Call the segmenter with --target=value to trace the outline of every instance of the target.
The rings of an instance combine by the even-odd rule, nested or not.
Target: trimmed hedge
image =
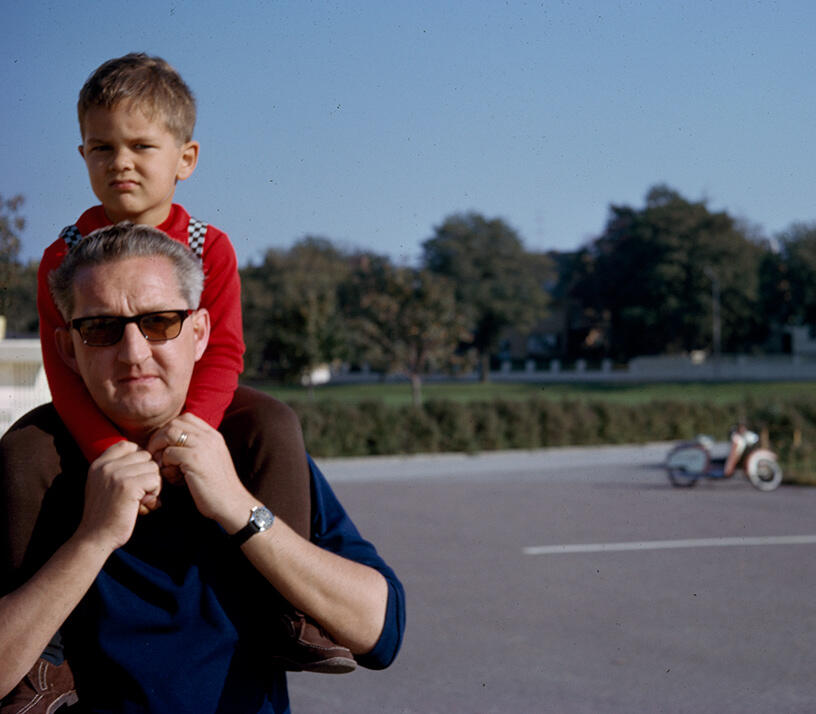
[[[741,416],[755,430],[761,430],[780,457],[784,470],[798,481],[808,481],[816,471],[816,399],[781,403],[756,403],[751,401],[727,405],[706,403],[657,401],[636,405],[621,405],[604,402],[560,401],[535,398],[527,401],[458,402],[437,400],[428,402],[420,408],[409,406],[387,406],[377,401],[349,404],[328,400],[291,403],[300,418],[308,450],[315,456],[324,457],[480,451],[683,440],[702,432],[723,439],[732,424]]]

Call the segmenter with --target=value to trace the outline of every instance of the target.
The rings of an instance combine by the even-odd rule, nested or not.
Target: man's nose
[[[119,359],[126,363],[133,364],[137,364],[145,360],[150,354],[150,344],[140,332],[138,326],[134,323],[130,323],[125,325],[123,336],[119,343]]]

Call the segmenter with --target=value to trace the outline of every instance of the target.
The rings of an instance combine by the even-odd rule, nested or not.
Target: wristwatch
[[[252,507],[248,522],[245,526],[230,537],[231,542],[238,546],[242,545],[252,536],[268,529],[274,521],[275,516],[269,509],[264,506]]]

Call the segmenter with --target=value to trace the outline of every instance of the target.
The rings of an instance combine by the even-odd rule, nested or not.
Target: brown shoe
[[[356,670],[357,664],[349,650],[333,642],[326,632],[300,612],[293,611],[282,616],[282,620],[285,636],[279,643],[280,651],[272,654],[271,659],[288,671],[303,671],[332,674],[343,674]]]
[[[0,705],[0,714],[54,714],[60,707],[76,703],[78,698],[74,685],[73,675],[67,661],[57,666],[41,657],[16,687],[5,697]]]

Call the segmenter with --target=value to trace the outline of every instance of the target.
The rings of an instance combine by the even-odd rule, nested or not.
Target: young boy
[[[196,112],[193,94],[175,70],[162,59],[134,53],[104,63],[90,77],[79,94],[78,113],[82,142],[78,149],[86,164],[92,189],[102,204],[85,211],[44,253],[38,273],[38,305],[44,366],[56,409],[90,463],[123,437],[96,407],[80,378],[63,363],[55,347],[54,330],[65,325],[48,290],[47,274],[59,265],[72,245],[94,230],[123,220],[154,226],[191,248],[202,260],[207,278],[200,306],[208,308],[213,326],[210,343],[203,358],[197,363],[185,407],[217,428],[230,408],[242,414],[236,421],[246,424],[248,412],[262,436],[266,462],[277,473],[275,498],[271,504],[279,516],[302,535],[309,538],[310,506],[308,469],[302,445],[277,435],[288,433],[276,427],[276,419],[290,419],[287,408],[269,397],[242,388],[236,396],[243,352],[239,278],[234,250],[225,233],[189,216],[182,206],[172,203],[176,184],[192,175],[198,161],[199,145],[192,137]],[[287,613],[284,628],[292,634],[278,660],[288,669],[344,672],[355,668],[351,654],[323,637],[319,630],[296,614]],[[25,711],[49,711],[48,706],[72,701],[72,679],[58,637],[21,686],[25,691],[10,694],[1,712],[15,711],[8,702],[36,698],[42,707]]]

